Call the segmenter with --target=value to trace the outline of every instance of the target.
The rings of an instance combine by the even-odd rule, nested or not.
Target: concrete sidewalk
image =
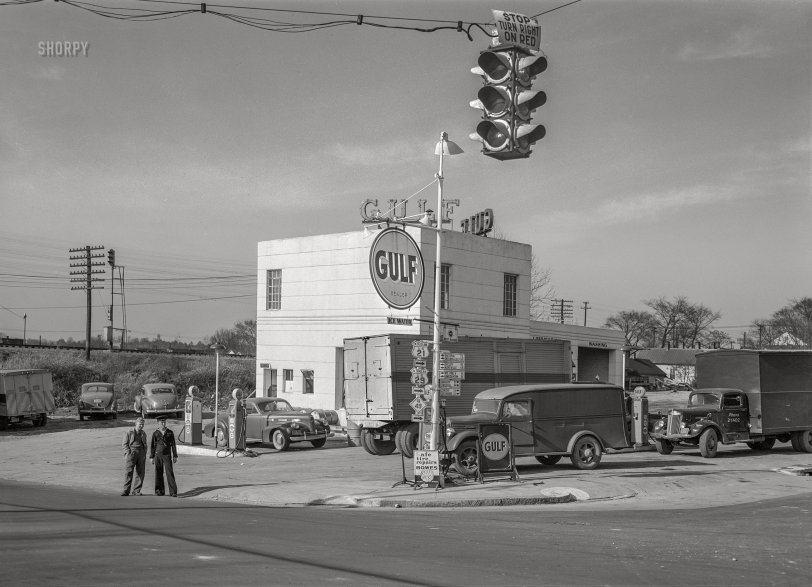
[[[324,506],[341,507],[445,507],[530,506],[589,509],[618,507],[641,508],[709,507],[801,494],[812,494],[812,477],[803,472],[812,469],[812,455],[794,452],[788,445],[778,445],[774,451],[759,453],[742,446],[722,447],[716,459],[703,459],[696,450],[677,450],[667,457],[652,451],[605,455],[596,471],[579,471],[565,458],[555,466],[542,466],[530,457],[517,460],[519,480],[488,479],[483,483],[451,474],[445,489],[419,488],[402,482],[413,480],[413,462],[398,455],[374,456],[357,447],[349,447],[346,436],[336,434],[321,448],[294,444],[284,453],[262,445],[249,445],[249,456],[227,450],[214,450],[212,439],[204,439],[204,446],[180,446],[176,472],[180,498],[232,502],[280,507]],[[0,432],[0,477],[25,482],[71,486],[118,494],[124,479],[122,436],[132,425],[132,420],[75,422]],[[143,494],[153,494],[154,474],[148,461]],[[145,429],[149,436],[158,426],[150,419]],[[170,421],[170,429],[180,432],[180,421]]]

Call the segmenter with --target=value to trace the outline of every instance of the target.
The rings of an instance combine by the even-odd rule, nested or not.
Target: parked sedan
[[[141,393],[135,397],[134,406],[135,411],[141,413],[143,417],[163,415],[172,415],[178,418],[182,418],[184,409],[183,398],[179,396],[174,385],[165,383],[156,383],[142,385]]]
[[[309,442],[317,448],[325,445],[330,429],[322,419],[316,419],[310,411],[293,408],[285,399],[273,397],[245,399],[245,441],[260,442],[271,445],[279,451],[287,450],[292,442]],[[218,445],[225,445],[228,437],[228,413],[218,413],[216,432],[213,419],[204,426],[204,435],[211,436],[217,433]]]
[[[117,418],[117,414],[116,397],[113,384],[102,382],[92,382],[82,384],[77,404],[77,409],[80,422],[87,417],[94,417],[99,416]]]

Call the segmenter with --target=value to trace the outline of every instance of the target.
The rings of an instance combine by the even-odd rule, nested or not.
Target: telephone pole
[[[584,322],[583,324],[586,328],[587,322],[587,310],[591,308],[588,301],[584,301],[583,304],[584,318]]]
[[[554,299],[552,308],[551,309],[551,316],[554,320],[563,324],[565,323],[565,319],[572,318],[572,300],[558,299]]]
[[[92,289],[104,289],[99,285],[93,284],[104,279],[93,275],[104,273],[104,269],[94,269],[94,267],[102,266],[106,263],[93,260],[103,258],[105,254],[95,252],[103,250],[103,246],[87,246],[80,248],[69,249],[70,267],[78,269],[70,271],[70,281],[81,285],[72,286],[70,290],[86,290],[86,335],[85,346],[86,360],[90,359],[91,322],[92,310]]]

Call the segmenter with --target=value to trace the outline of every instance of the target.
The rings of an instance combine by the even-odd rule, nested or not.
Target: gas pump
[[[642,446],[648,444],[648,398],[645,397],[646,391],[644,387],[638,385],[633,392],[633,438],[635,446]]]
[[[233,390],[232,394],[233,400],[229,402],[228,419],[228,449],[237,450],[245,451],[246,447],[245,434],[245,405],[242,391],[238,388]]]
[[[185,400],[184,411],[184,442],[193,445],[202,445],[202,409],[200,400],[194,396],[200,392],[197,386],[190,386],[187,391],[188,396]]]

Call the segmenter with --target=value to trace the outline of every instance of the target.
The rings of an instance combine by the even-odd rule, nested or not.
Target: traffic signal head
[[[542,55],[535,55],[515,46],[504,46],[483,51],[478,58],[478,66],[470,70],[483,78],[483,87],[477,92],[477,99],[471,102],[471,106],[482,111],[483,120],[478,124],[475,132],[469,136],[483,144],[482,152],[486,155],[500,160],[529,157],[533,144],[547,133],[542,125],[528,124],[534,111],[546,102],[546,93],[530,89],[533,79],[547,68],[547,59]]]
[[[114,249],[110,249],[109,251],[108,249],[108,264],[112,266],[115,266],[115,251]]]

